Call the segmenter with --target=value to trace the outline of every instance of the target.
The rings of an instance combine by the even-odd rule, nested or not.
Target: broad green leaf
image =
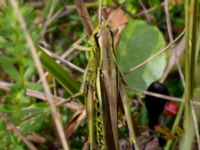
[[[144,61],[157,52],[165,46],[165,42],[163,36],[157,27],[148,25],[148,24],[143,21],[139,20],[134,20],[136,21],[130,21],[124,31],[121,38],[120,42],[118,46],[116,55],[118,64],[120,69],[124,72],[133,67],[136,66]],[[162,75],[165,67],[166,65],[166,55],[167,54],[163,53],[153,60],[144,66],[132,72],[125,76],[125,78],[129,86],[146,89],[149,84],[154,81],[159,79]]]
[[[55,78],[66,90],[70,95],[71,93],[71,95],[79,90],[78,82],[73,78],[69,76],[69,74],[60,66],[49,56],[44,52],[41,49],[40,52],[40,59],[43,65]]]

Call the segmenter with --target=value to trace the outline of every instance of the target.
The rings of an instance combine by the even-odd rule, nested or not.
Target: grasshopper
[[[106,22],[104,22],[96,29],[95,29],[89,41],[91,47],[89,51],[89,60],[84,76],[83,81],[80,92],[74,95],[73,97],[76,97],[84,93],[86,96],[86,109],[87,117],[89,132],[89,141],[90,149],[111,150],[118,150],[119,148],[118,130],[117,107],[117,101],[119,95],[122,99],[125,115],[129,129],[130,139],[131,143],[134,144],[135,148],[138,149],[136,142],[135,134],[133,128],[132,120],[129,106],[127,97],[124,90],[125,83],[118,69],[116,62],[114,50],[114,37],[112,32],[109,28]],[[94,138],[96,133],[96,139]],[[97,141],[97,144],[94,143]]]

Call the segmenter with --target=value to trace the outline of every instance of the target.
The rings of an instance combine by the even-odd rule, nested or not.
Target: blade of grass
[[[76,93],[79,89],[79,85],[77,81],[68,75],[68,73],[59,65],[49,56],[44,52],[41,49],[40,51],[40,55],[39,55],[41,62],[45,68],[46,69],[50,72],[59,83],[65,88],[67,92],[71,95],[74,93]]]

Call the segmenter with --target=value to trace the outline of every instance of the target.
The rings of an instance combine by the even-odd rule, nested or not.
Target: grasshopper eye
[[[94,38],[97,46],[99,47],[99,40],[98,42],[99,38],[99,33],[98,32],[94,34]]]
[[[98,32],[94,34],[95,41],[96,39],[98,42],[99,37],[99,33]]]

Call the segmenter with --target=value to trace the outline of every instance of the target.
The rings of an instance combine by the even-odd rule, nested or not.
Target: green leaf
[[[141,125],[142,125],[146,126],[147,125],[149,120],[148,116],[148,112],[144,104],[142,104],[141,108],[141,112],[139,116],[140,121]]]
[[[10,78],[16,81],[20,80],[19,79],[19,74],[17,70],[14,66],[13,64],[14,60],[14,59],[11,58],[3,55],[0,55],[0,63],[2,66],[4,71],[8,74]]]
[[[68,72],[67,72],[60,66],[49,56],[44,52],[41,49],[40,52],[40,59],[43,65],[48,71],[49,72],[53,75],[58,82],[65,88],[68,93],[72,95],[72,94],[77,92],[79,89],[79,85],[77,81],[73,78],[68,75]]]
[[[17,105],[9,104],[0,104],[0,111],[10,113],[16,113],[18,108],[18,106]]]
[[[157,52],[165,46],[165,42],[163,37],[161,33],[158,29],[157,27],[148,25],[148,24],[143,21],[137,20],[133,21],[130,21],[124,31],[122,35],[121,40],[118,47],[116,56],[117,58],[117,62],[119,66],[120,69],[124,72],[133,67],[136,66],[144,61]],[[149,84],[154,81],[159,79],[162,75],[165,67],[166,65],[166,55],[167,54],[163,53],[153,60],[144,66],[132,72],[125,76],[125,80],[127,81],[129,86],[146,89]]]
[[[26,135],[32,133],[32,132],[36,132],[42,129],[47,127],[46,124],[49,123],[50,111],[49,107],[47,105],[43,105],[41,104],[39,105],[33,105],[29,107],[22,110],[24,115],[22,119],[21,119],[22,121],[19,126],[20,126],[20,130]]]
[[[43,86],[40,84],[31,82],[27,82],[26,81],[25,86],[27,89],[31,89],[38,90],[39,91],[43,89]]]

